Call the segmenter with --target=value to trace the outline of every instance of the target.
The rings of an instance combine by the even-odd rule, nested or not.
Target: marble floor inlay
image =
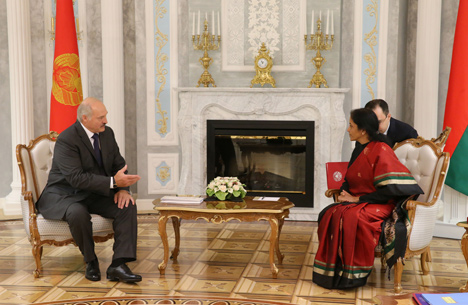
[[[133,271],[143,276],[143,281],[134,285],[108,281],[104,276],[100,282],[92,282],[85,279],[83,258],[75,246],[60,247],[44,246],[42,259],[43,275],[35,280],[32,273],[35,267],[30,245],[21,220],[0,220],[0,304],[27,304],[102,297],[161,296],[191,297],[195,295],[223,298],[249,299],[305,305],[320,304],[354,304],[358,305],[373,304],[376,296],[393,296],[393,271],[389,281],[386,273],[382,272],[379,259],[375,260],[375,267],[365,287],[346,290],[330,290],[319,287],[311,282],[313,261],[317,247],[316,222],[285,221],[280,242],[280,249],[285,256],[283,264],[278,264],[279,272],[277,279],[272,279],[269,262],[269,242],[270,226],[267,222],[214,224],[203,221],[183,221],[181,227],[181,250],[177,261],[169,261],[165,275],[159,275],[158,266],[163,257],[163,248],[158,232],[157,215],[139,215],[138,260],[129,264]],[[468,278],[468,270],[460,246],[460,240],[434,238],[431,247],[432,260],[429,264],[430,271],[429,275],[422,275],[418,257],[405,261],[402,286],[404,294],[420,291],[449,292],[458,292],[459,287],[465,284]],[[110,263],[113,240],[95,246],[103,275]],[[169,243],[172,249],[174,243],[173,227],[168,224]]]

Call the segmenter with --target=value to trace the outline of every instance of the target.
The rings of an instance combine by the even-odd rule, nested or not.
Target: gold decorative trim
[[[162,166],[157,174],[157,177],[163,182],[164,182],[168,181],[171,177],[170,168],[169,166]]]
[[[156,99],[157,112],[156,113],[161,115],[161,118],[157,122],[158,125],[160,125],[159,132],[162,136],[167,134],[167,111],[162,110],[160,98],[160,93],[164,90],[166,83],[166,75],[168,72],[167,68],[163,67],[169,58],[166,53],[162,52],[162,48],[168,43],[168,36],[160,31],[158,24],[158,20],[163,18],[167,11],[166,7],[162,6],[165,0],[155,0],[155,37],[157,50],[156,55],[156,77],[157,81],[161,84],[157,92]]]
[[[369,33],[365,34],[364,40],[371,50],[371,52],[364,54],[364,61],[368,64],[368,68],[364,70],[364,74],[367,76],[366,81],[366,86],[372,98],[375,99],[375,94],[371,86],[375,82],[377,67],[377,58],[376,53],[374,47],[378,44],[377,39],[377,28],[379,16],[378,9],[378,0],[371,0],[372,4],[367,5],[366,9],[371,17],[375,17],[375,24],[373,28]]]

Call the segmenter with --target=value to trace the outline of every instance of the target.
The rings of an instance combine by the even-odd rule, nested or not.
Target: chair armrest
[[[28,191],[23,194],[24,205],[22,203],[22,210],[27,208],[27,212],[23,211],[23,220],[25,227],[26,231],[29,235],[29,239],[33,244],[36,240],[40,240],[40,236],[38,231],[37,222],[37,212],[33,200],[32,191]]]
[[[325,196],[329,198],[330,198],[334,197],[333,198],[335,201],[336,203],[338,195],[340,194],[340,190],[338,189],[329,189],[325,192]]]
[[[434,198],[431,201],[427,202],[423,202],[415,200],[409,200],[405,203],[405,207],[408,212],[408,216],[410,220],[411,224],[413,222],[416,211],[416,209],[418,205],[426,207],[429,207],[437,203],[438,197]]]
[[[28,201],[28,209],[29,215],[34,214],[34,215],[37,214],[36,207],[35,209],[35,204],[33,201],[32,191],[28,191],[24,193],[23,197],[25,201]]]

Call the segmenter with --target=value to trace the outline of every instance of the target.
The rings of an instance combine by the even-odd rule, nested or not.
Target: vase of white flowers
[[[246,195],[245,185],[241,183],[237,177],[217,177],[211,181],[206,188],[206,194],[211,197],[215,197],[219,200],[233,200],[231,199],[236,198],[243,199]]]

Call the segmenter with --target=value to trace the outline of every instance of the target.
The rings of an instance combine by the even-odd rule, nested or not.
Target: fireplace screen
[[[245,184],[249,195],[254,195],[278,197],[287,197],[298,206],[313,207],[313,186],[314,122],[308,121],[223,121],[207,121],[207,177],[209,181],[217,176],[236,176]]]

